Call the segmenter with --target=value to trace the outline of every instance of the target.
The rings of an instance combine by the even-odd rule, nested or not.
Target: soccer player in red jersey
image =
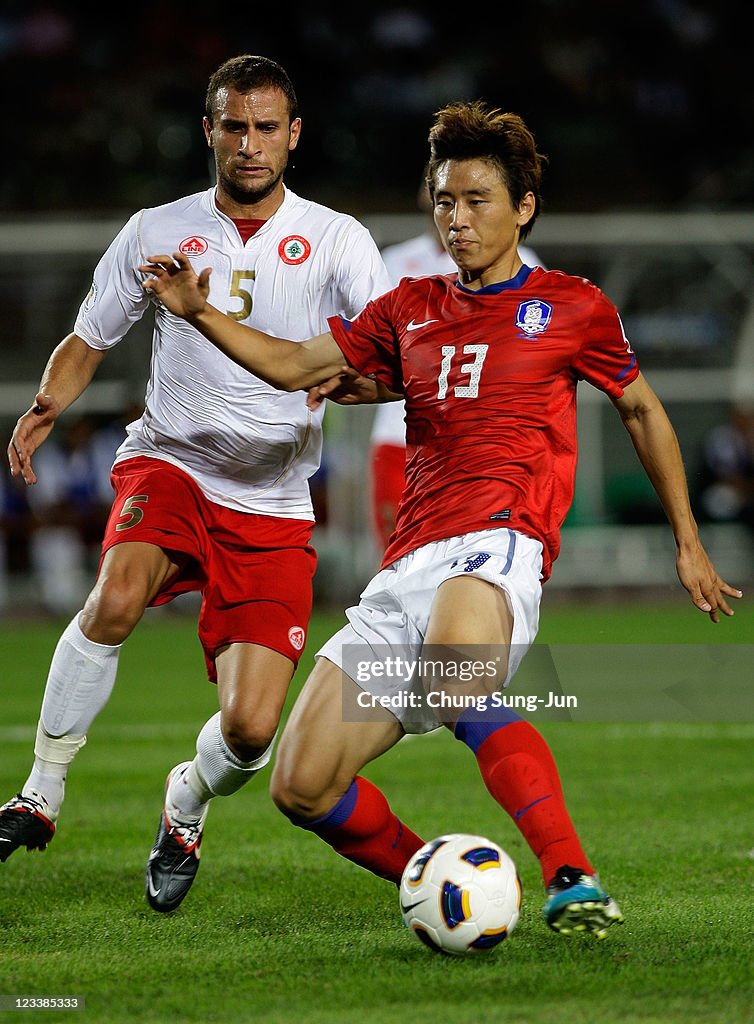
[[[388,544],[396,523],[397,512],[405,481],[406,443],[405,406],[404,401],[383,402],[376,407],[370,439],[369,464],[371,514],[375,543],[381,557]],[[422,234],[380,250],[393,287],[405,277],[447,274],[455,271],[455,265],[432,219]],[[427,182],[424,176],[417,198],[419,209],[431,217],[433,209]],[[543,266],[542,261],[531,248],[520,246],[518,254],[523,263],[530,267]]]
[[[207,303],[208,269],[196,275],[185,256],[157,256],[139,269],[153,276],[143,285],[178,315],[185,317],[227,355],[280,389],[315,389],[309,402],[338,394],[320,383],[344,373],[344,402],[401,394],[407,405],[407,479],[395,530],[381,568],[347,616],[349,623],[323,647],[283,731],[271,786],[275,802],[294,823],[317,834],[343,856],[396,883],[422,840],[396,817],[381,791],[358,773],[409,732],[425,732],[443,725],[472,750],[487,789],[514,821],[540,863],[547,896],[543,914],[549,926],[563,934],[586,929],[600,937],[623,916],[602,885],[571,822],[555,762],[545,740],[529,722],[481,700],[507,685],[537,632],[541,588],[558,553],[560,528],[572,500],[576,459],[576,386],[585,379],[609,396],[665,509],[676,542],[678,575],[696,607],[716,622],[742,593],[721,580],[699,541],[676,435],[658,398],[642,375],[614,305],[588,280],[523,265],[517,250],[538,216],[542,160],[523,120],[479,102],[453,104],[439,111],[430,132],[429,179],[435,222],[459,273],[408,280],[370,304],[355,319],[330,318],[330,332],[296,345],[234,323]],[[442,659],[425,675],[402,676],[397,667],[443,651],[447,664],[465,650],[504,653],[495,679],[475,679],[477,701],[459,709],[452,698],[468,696],[442,678]]]

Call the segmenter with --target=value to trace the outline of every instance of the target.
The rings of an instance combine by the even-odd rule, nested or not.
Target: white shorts
[[[541,594],[542,543],[513,530],[502,528],[475,532],[423,545],[378,573],[362,593],[359,604],[346,610],[348,624],[327,641],[316,654],[336,664],[368,694],[372,695],[397,718],[407,733],[424,733],[440,727],[437,712],[428,706],[420,672],[410,672],[411,666],[421,666],[422,648],[435,595],[443,581],[468,574],[493,584],[506,594],[513,614],[513,629],[510,649],[506,651],[507,673],[501,685],[507,686],[537,635]]]

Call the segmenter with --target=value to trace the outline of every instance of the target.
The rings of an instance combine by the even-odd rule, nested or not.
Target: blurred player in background
[[[699,493],[699,502],[704,516],[711,522],[741,522],[754,532],[754,405],[739,402],[731,409],[728,421],[714,427],[704,439],[701,471],[702,481]]]
[[[28,489],[28,500],[33,519],[29,543],[30,562],[41,603],[49,613],[68,617],[79,607],[87,594],[92,568],[97,565],[103,531],[108,520],[112,499],[109,475],[117,449],[125,433],[108,426],[100,426],[91,416],[81,415],[65,422],[58,443],[52,437],[39,452],[35,459],[36,486]]]
[[[376,406],[370,439],[369,464],[371,519],[375,544],[381,556],[387,546],[395,526],[398,504],[404,488],[406,451],[405,430],[405,403],[400,401],[382,403]],[[418,190],[417,201],[419,209],[428,216],[427,230],[419,235],[382,249],[382,254],[392,285],[397,286],[403,277],[454,273],[457,269],[434,225],[431,201],[425,175]],[[521,246],[518,251],[522,262],[531,267],[543,265],[532,249]]]
[[[113,689],[121,646],[148,608],[189,591],[202,591],[199,632],[210,680],[216,681],[220,709],[199,732],[195,758],[170,770],[157,837],[147,867],[147,900],[156,911],[175,910],[188,891],[197,871],[204,823],[212,796],[233,794],[268,763],[288,687],[306,640],[316,556],[310,545],[313,517],[308,481],[320,464],[322,412],[308,408],[305,394],[284,394],[240,368],[144,291],[138,267],[150,251],[177,248],[199,266],[216,266],[212,298],[237,323],[252,323],[279,335],[303,339],[326,328],[327,316],[354,315],[389,286],[384,265],[372,236],[354,219],[298,197],[284,186],[283,175],[301,132],[296,93],[284,68],[264,57],[244,55],[228,60],[212,75],[207,89],[204,133],[215,160],[216,187],[133,215],[102,257],[72,333],[57,346],[46,367],[34,404],[18,421],[8,449],[11,472],[34,485],[32,458],[60,415],[85,390],[104,356],[153,305],[155,324],[151,371],[143,415],[129,424],[111,473],[116,496],[105,534],[97,580],[83,607],[62,634],[51,662],[37,731],[34,766],[19,795],[0,808],[0,861],[20,846],[43,849],[53,836],[63,797],[67,769]]]
[[[666,512],[677,546],[677,572],[697,608],[713,619],[733,613],[725,598],[742,596],[718,576],[699,540],[676,435],[658,398],[642,376],[615,307],[596,286],[582,278],[523,265],[517,247],[531,229],[539,210],[542,158],[524,121],[476,102],[451,105],[438,113],[430,133],[430,185],[436,222],[459,274],[409,279],[371,303],[353,320],[329,318],[330,331],[299,345],[239,326],[208,304],[209,269],[197,275],[183,254],[153,256],[146,286],[240,364],[285,389],[307,388],[327,380],[319,395],[328,394],[339,367],[357,390],[373,378],[379,398],[402,393],[406,399],[407,451],[406,489],[382,568],[347,614],[348,624],[325,644],[285,726],[272,778],[273,799],[294,823],[313,832],[351,861],[397,883],[422,840],[396,817],[379,789],[357,773],[410,732],[426,732],[444,725],[473,752],[488,791],[515,823],[539,861],[547,893],[544,914],[548,926],[565,934],[586,929],[600,937],[623,916],[596,874],[571,821],[553,755],[539,731],[514,713],[484,701],[508,683],[538,630],[541,589],[558,554],[560,529],[573,497],[576,460],[576,392],[579,379],[587,380],[611,398]],[[450,667],[469,651],[496,654],[497,674],[454,689],[437,668],[409,677],[387,670],[399,660],[408,665],[428,651],[431,664]],[[453,697],[477,698],[460,710]]]

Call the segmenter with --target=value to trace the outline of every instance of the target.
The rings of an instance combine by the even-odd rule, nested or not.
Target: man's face
[[[526,199],[519,210],[513,207],[508,189],[496,166],[487,160],[476,159],[450,160],[440,165],[434,180],[434,220],[446,248],[458,267],[462,277],[476,277],[492,269],[518,246],[519,228],[529,220],[533,212],[533,205]]]
[[[204,129],[208,144],[215,154],[218,189],[235,203],[243,205],[259,203],[276,189],[286,168],[289,154],[297,145],[301,126],[298,118],[289,123],[289,112],[286,97],[281,90],[271,87],[242,94],[233,89],[221,89],[217,95],[213,124],[204,118]]]

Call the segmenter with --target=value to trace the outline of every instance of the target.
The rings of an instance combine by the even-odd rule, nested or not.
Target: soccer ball
[[[400,904],[404,924],[425,944],[437,952],[458,955],[487,951],[495,947],[510,935],[518,922],[522,896],[521,886],[515,863],[499,845],[482,836],[465,834],[451,834],[438,837],[427,843],[412,856],[403,873],[400,885]]]

